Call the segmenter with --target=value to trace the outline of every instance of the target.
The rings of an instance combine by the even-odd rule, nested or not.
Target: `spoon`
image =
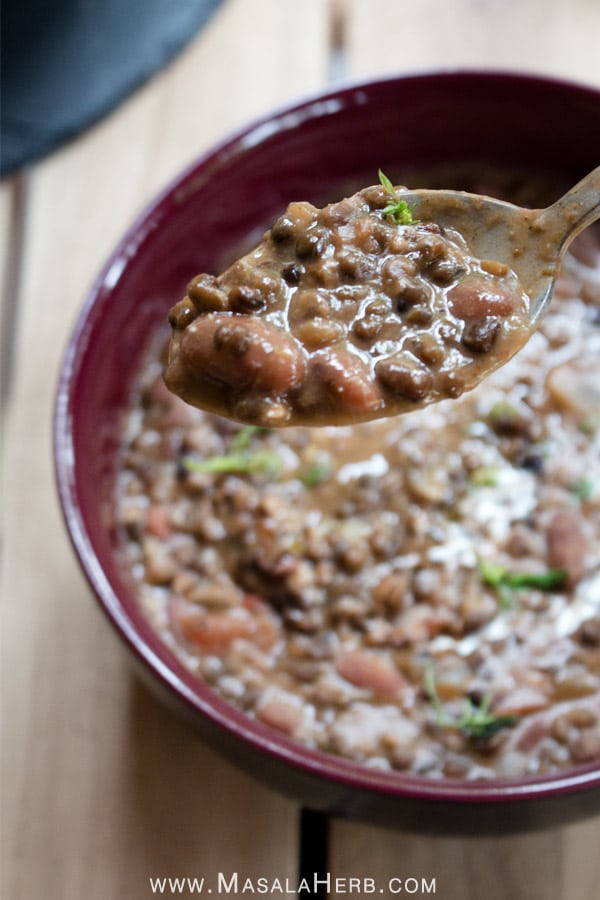
[[[190,404],[258,426],[346,424],[407,412],[469,390],[507,361],[526,344],[550,301],[564,252],[577,233],[600,217],[600,166],[546,209],[525,209],[506,202],[465,192],[396,189],[380,171],[380,184],[395,203],[381,210],[381,188],[375,188],[375,209],[364,192],[320,210],[307,203],[291,204],[255,248],[218,277],[200,274],[188,286],[189,294],[171,309],[172,338],[165,378],[168,388]],[[345,305],[334,291],[347,286],[343,266],[353,254],[363,263],[363,285],[356,269],[347,277],[367,293]],[[428,224],[448,229],[448,235],[429,229]],[[397,226],[416,225],[416,229],[398,232]],[[397,213],[412,219],[398,222]]]
[[[547,308],[552,296],[562,257],[572,240],[584,229],[600,218],[600,167],[597,167],[548,208],[527,209],[489,197],[458,191],[425,189],[402,191],[400,195],[409,205],[417,219],[435,222],[441,226],[455,229],[464,237],[473,256],[482,259],[492,259],[507,264],[517,275],[530,300],[530,318],[532,325],[536,324]]]

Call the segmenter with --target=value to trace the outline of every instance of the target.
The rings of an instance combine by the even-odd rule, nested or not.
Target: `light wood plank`
[[[565,829],[562,835],[562,896],[567,900],[597,900],[600,882],[600,817],[592,821],[575,824]]]
[[[441,896],[446,900],[520,900],[559,900],[569,897],[573,900],[583,900],[583,895],[561,894],[561,861],[556,849],[560,846],[560,836],[556,831],[529,835],[515,835],[499,838],[450,838],[415,836],[347,822],[336,822],[333,827],[330,865],[333,875],[364,877],[369,875],[374,878],[378,890],[392,884],[394,890],[411,878],[419,884],[430,885],[435,881],[435,891],[430,891],[432,896]],[[532,860],[543,860],[543,865],[532,866]],[[424,896],[428,893],[425,888],[414,895]],[[406,887],[414,887],[412,880]]]
[[[6,538],[2,578],[4,603],[3,694],[3,897],[59,900],[148,897],[150,876],[215,876],[219,870],[251,876],[294,877],[296,862],[296,805],[255,783],[215,755],[133,681],[118,644],[98,614],[67,542],[56,499],[52,473],[51,426],[55,382],[68,331],[90,282],[112,244],[151,195],[201,150],[250,118],[316,87],[325,75],[328,27],[327,8],[318,0],[305,0],[300,18],[292,4],[270,0],[229,0],[176,62],[92,130],[34,168],[28,207],[21,314],[6,456],[4,527]]]
[[[348,71],[355,76],[449,68],[466,68],[511,69],[565,77],[596,85],[600,84],[600,56],[598,52],[598,35],[600,31],[600,4],[595,0],[464,0],[392,0],[346,0],[348,12],[346,34]]]
[[[379,887],[386,888],[391,879],[413,879],[430,883],[435,880],[436,894],[447,900],[507,900],[596,900],[598,888],[598,848],[600,844],[600,821],[594,820],[544,832],[497,837],[475,838],[426,837],[399,833],[379,828],[340,821],[333,823],[330,862],[332,877],[373,877]]]
[[[22,259],[26,188],[27,180],[24,175],[18,174],[0,183],[0,422],[4,424],[15,358],[14,347],[14,339],[18,323],[19,300],[18,293]],[[4,446],[0,437],[0,455]]]

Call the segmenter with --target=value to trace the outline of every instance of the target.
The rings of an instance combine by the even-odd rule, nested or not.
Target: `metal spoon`
[[[551,206],[543,209],[526,209],[492,198],[460,191],[438,190],[404,190],[398,195],[409,204],[415,217],[423,221],[433,221],[443,227],[453,228],[464,237],[473,256],[482,259],[492,259],[506,264],[516,273],[530,300],[530,316],[532,325],[536,323],[547,308],[551,298],[563,254],[575,236],[600,217],[600,166],[590,173]]]

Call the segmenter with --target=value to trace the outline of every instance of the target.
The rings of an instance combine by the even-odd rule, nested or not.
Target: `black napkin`
[[[4,175],[40,157],[86,128],[112,109],[135,88],[172,58],[208,19],[221,0],[2,0],[2,91],[1,124],[2,148],[0,174]]]

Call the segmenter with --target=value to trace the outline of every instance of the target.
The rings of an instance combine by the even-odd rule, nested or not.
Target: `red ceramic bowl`
[[[114,250],[91,289],[69,343],[60,376],[55,417],[55,454],[58,483],[65,519],[77,555],[100,604],[144,672],[169,701],[183,710],[212,745],[240,766],[313,808],[411,829],[470,833],[538,828],[600,812],[600,769],[588,766],[533,780],[475,783],[427,780],[370,770],[334,756],[308,750],[238,712],[189,673],[160,640],[141,613],[131,584],[118,562],[114,496],[119,425],[144,351],[162,328],[167,335],[166,316],[171,303],[180,297],[190,276],[200,270],[215,271],[238,248],[260,233],[292,199],[329,200],[357,185],[371,183],[379,166],[390,175],[407,168],[487,163],[505,169],[528,167],[554,172],[573,183],[600,162],[600,92],[585,87],[527,76],[492,73],[443,73],[389,79],[337,87],[253,123],[196,161],[147,208]]]

